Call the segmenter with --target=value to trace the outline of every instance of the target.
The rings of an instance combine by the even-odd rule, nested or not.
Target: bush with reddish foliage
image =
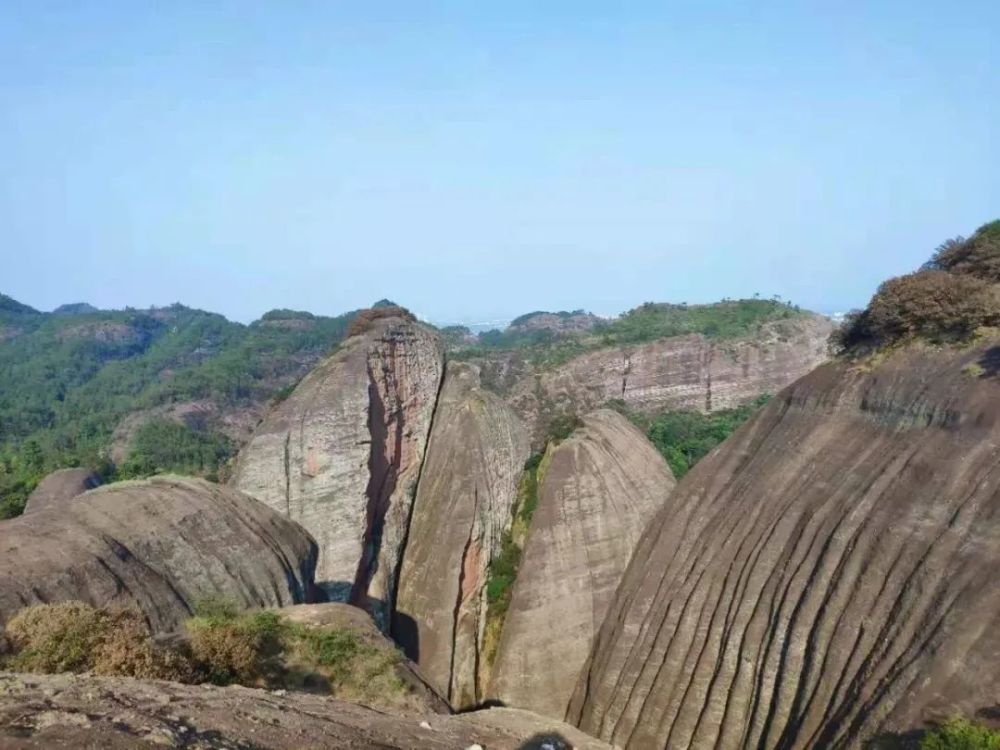
[[[403,307],[386,305],[367,309],[359,311],[352,320],[347,331],[347,337],[362,334],[369,330],[374,322],[380,319],[391,318],[400,318],[412,322],[416,321],[416,317],[409,311]]]
[[[841,351],[868,349],[917,338],[939,343],[967,339],[982,327],[1000,325],[1000,221],[995,221],[980,228],[971,238],[950,240],[939,247],[931,260],[918,272],[889,280],[881,285],[865,310],[852,312],[831,338],[832,347]]]
[[[959,238],[946,241],[936,251],[927,268],[947,271],[951,273],[973,276],[994,283],[1000,283],[1000,219],[980,227],[969,239]]]

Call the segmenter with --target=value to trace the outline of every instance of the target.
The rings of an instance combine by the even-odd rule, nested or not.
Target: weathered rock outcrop
[[[32,513],[48,507],[63,504],[85,492],[102,484],[100,477],[91,470],[83,468],[69,468],[55,471],[46,476],[29,497],[25,509],[24,513]]]
[[[538,499],[503,629],[495,665],[491,696],[509,706],[526,707],[549,716],[563,716],[580,672],[618,584],[645,526],[666,501],[676,482],[664,460],[638,429],[619,413],[604,408],[585,417],[584,425],[548,452],[539,469]]]
[[[384,629],[392,609],[401,553],[443,370],[443,348],[437,336],[419,324],[398,316],[373,320],[365,331],[346,340],[337,352],[318,365],[260,425],[240,456],[232,484],[302,524],[318,540],[320,552],[317,582],[332,600],[349,600],[371,610]]]
[[[698,335],[667,338],[640,345],[605,348],[581,355],[550,371],[524,373],[509,389],[509,401],[537,432],[545,429],[553,413],[585,413],[618,398],[636,410],[649,412],[667,409],[720,410],[749,402],[763,393],[776,393],[827,359],[827,341],[834,324],[822,316],[804,316],[765,324],[757,335],[742,339],[713,339]],[[491,379],[503,381],[511,364],[491,363]]]
[[[459,710],[480,703],[480,653],[483,641],[487,606],[485,588],[489,563],[499,552],[501,536],[510,523],[519,478],[529,451],[527,434],[520,421],[498,396],[480,388],[478,369],[468,364],[448,363],[413,510],[407,547],[402,565],[393,634],[434,685]]]
[[[316,544],[301,527],[239,492],[200,480],[157,476],[151,480],[118,483],[93,490],[70,501],[0,523],[0,624],[26,605],[76,599],[97,606],[115,603],[139,606],[156,632],[173,630],[189,616],[196,601],[209,597],[225,598],[247,606],[281,606],[305,600],[311,583],[316,559]]]
[[[478,745],[493,750],[611,750],[610,746],[586,736],[570,726],[523,711],[495,709],[452,716],[391,713],[314,694],[274,692],[238,687],[193,686],[167,682],[84,675],[27,675],[0,673],[0,746],[8,750],[71,748],[78,750],[133,750],[137,748],[225,748],[229,750],[299,750],[303,748],[343,749],[380,748],[387,750],[454,750]]]
[[[386,704],[398,707],[402,704],[409,708],[416,708],[424,712],[451,713],[451,707],[430,684],[419,668],[407,659],[399,658],[398,645],[380,631],[368,613],[352,605],[340,603],[294,604],[277,610],[286,621],[312,628],[335,628],[342,631],[348,631],[358,636],[362,642],[374,650],[378,658],[393,664],[396,677],[406,686],[406,694],[399,696],[387,696]]]
[[[1000,348],[994,343],[960,351],[912,346],[862,363],[838,362],[825,365],[788,388],[685,477],[638,544],[576,689],[568,717],[584,730],[628,748],[860,748],[871,736],[917,728],[927,719],[994,711],[1000,700],[1000,590],[995,581],[1000,562]]]

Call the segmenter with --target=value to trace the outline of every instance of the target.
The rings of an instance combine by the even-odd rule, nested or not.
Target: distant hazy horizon
[[[42,310],[81,300],[105,309],[183,303],[247,322],[276,307],[334,315],[389,296],[433,322],[501,321],[535,309],[584,309],[611,316],[647,300],[691,303],[774,294],[828,314],[864,305],[880,280],[916,269],[940,242],[999,216],[1000,4],[991,1],[848,3],[826,11],[795,3],[751,4],[734,0],[697,4],[567,2],[482,4],[199,3],[139,4],[103,2],[5,3],[0,17],[0,291]]]

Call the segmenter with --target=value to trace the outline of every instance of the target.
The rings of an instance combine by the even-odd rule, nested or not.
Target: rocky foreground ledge
[[[611,750],[611,746],[589,737],[563,723],[515,709],[493,709],[451,716],[394,714],[318,695],[233,687],[195,686],[167,682],[84,675],[45,675],[0,673],[0,747],[8,750],[64,748],[114,750],[141,748],[224,748],[228,750],[302,750],[306,748],[376,748],[407,750],[461,750],[478,746],[484,750]]]

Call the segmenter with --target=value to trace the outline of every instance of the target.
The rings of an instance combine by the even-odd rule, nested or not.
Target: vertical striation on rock
[[[640,431],[618,412],[605,409],[591,413],[571,436],[548,451],[539,470],[538,506],[534,513],[496,657],[490,697],[516,707],[529,707],[536,712],[560,718],[564,715],[579,674],[617,586],[645,526],[665,502],[676,483],[665,461]]]
[[[399,560],[443,370],[443,348],[438,336],[419,324],[400,316],[372,320],[364,331],[347,339],[340,348],[312,371],[286,400],[276,406],[255,432],[247,446],[241,451],[233,480],[235,486],[298,521],[315,536],[321,550],[316,580],[331,600],[354,602],[370,610],[384,629],[393,601]]]
[[[520,421],[498,397],[480,387],[478,368],[462,363],[448,363],[410,522],[409,537],[402,565],[393,634],[436,689],[458,710],[480,703],[479,685],[481,680],[479,657],[484,633],[486,608],[485,586],[489,564],[499,551],[502,533],[509,525],[521,470],[529,452],[527,434]]]
[[[914,345],[856,366],[844,361],[825,365],[788,388],[687,475],[643,535],[593,647],[566,716],[583,729],[626,748],[828,749],[859,748],[881,733],[918,730],[927,719],[994,711],[1000,692],[1000,593],[995,580],[1000,563],[1000,347],[994,343],[960,351]]]

